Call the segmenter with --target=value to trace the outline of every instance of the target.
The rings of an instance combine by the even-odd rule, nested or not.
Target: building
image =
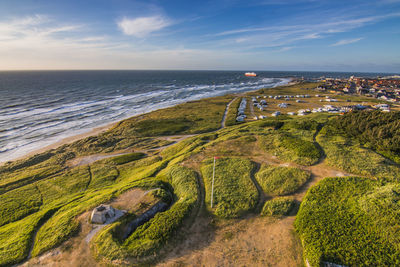
[[[112,218],[115,217],[115,209],[109,205],[104,205],[102,204],[94,209],[92,212],[91,217],[91,222],[97,224],[104,224],[107,220]]]

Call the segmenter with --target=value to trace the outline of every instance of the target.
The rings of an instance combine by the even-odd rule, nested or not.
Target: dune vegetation
[[[311,266],[319,266],[324,262],[330,262],[352,266],[396,266],[400,264],[400,250],[398,237],[400,213],[399,198],[399,184],[383,183],[366,178],[354,177],[345,177],[343,178],[326,178],[308,191],[302,203],[296,219],[295,226],[303,242],[304,248],[304,257]]]
[[[213,200],[213,213],[219,217],[226,218],[234,218],[242,215],[255,207],[256,203],[257,203],[258,193],[255,186],[251,180],[250,176],[253,169],[254,165],[251,161],[237,158],[220,158],[216,160]],[[209,207],[211,203],[211,193],[213,170],[213,160],[206,160],[202,169],[202,173],[204,178],[206,190],[206,203]]]
[[[297,191],[310,177],[310,173],[306,171],[296,168],[263,165],[260,170],[256,175],[256,179],[261,186],[265,193],[274,196],[281,196],[291,194]]]
[[[286,197],[279,197],[266,201],[263,207],[261,214],[263,216],[281,216],[288,215],[295,205],[295,203],[293,199]]]

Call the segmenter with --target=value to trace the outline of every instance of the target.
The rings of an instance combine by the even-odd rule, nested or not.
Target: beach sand
[[[108,130],[118,123],[120,122],[118,121],[106,125],[94,128],[85,133],[80,134],[60,139],[59,141],[27,153],[22,156],[16,158],[11,161],[13,161],[22,160],[20,159],[25,159],[34,155],[53,149],[55,149],[63,145],[72,143],[79,140],[86,138],[86,137],[95,136],[107,131]],[[7,162],[0,162],[0,166],[5,164]]]

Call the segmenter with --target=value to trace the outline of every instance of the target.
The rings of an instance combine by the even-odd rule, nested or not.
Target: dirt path
[[[250,107],[250,111],[252,119],[254,119],[256,116],[254,110],[254,106],[252,102],[250,103],[249,101]]]
[[[255,210],[256,214],[259,214],[261,211],[265,202],[266,198],[266,196],[263,190],[258,182],[255,177],[256,173],[260,170],[261,165],[257,163],[255,168],[253,169],[251,174],[250,177],[258,192],[259,198],[258,196],[258,201]]]
[[[231,221],[222,226],[216,226],[204,228],[198,239],[201,245],[197,245],[189,254],[187,250],[183,254],[177,257],[169,259],[159,264],[159,266],[232,266],[301,266],[302,260],[302,251],[300,243],[293,234],[292,228],[294,217],[286,217],[281,220],[259,217],[255,217],[247,219]]]
[[[221,123],[221,128],[219,129],[222,129],[226,127],[226,118],[229,111],[229,109],[231,105],[238,97],[239,96],[237,96],[228,103],[225,110]]]

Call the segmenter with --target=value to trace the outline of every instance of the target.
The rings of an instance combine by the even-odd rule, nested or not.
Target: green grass
[[[214,190],[214,200],[212,212],[219,217],[224,218],[234,218],[239,217],[255,207],[258,197],[258,193],[255,186],[252,181],[250,176],[254,166],[252,162],[246,159],[236,158],[221,158],[216,160]],[[213,171],[213,161],[210,159],[204,162],[201,169],[206,187],[206,206],[210,208],[212,175]]]
[[[288,86],[277,86],[279,87],[261,89],[257,91],[257,94],[272,95],[287,95],[306,94],[312,94],[316,92],[308,89],[316,88],[320,83],[301,83],[296,85]],[[248,94],[252,94],[254,93],[250,93]]]
[[[161,110],[154,111],[143,116],[138,116],[124,121],[120,123],[112,130],[113,132],[125,135],[144,136],[157,136],[164,135],[185,134],[202,133],[211,131],[220,128],[221,121],[227,104],[232,98],[231,96],[226,96],[224,97],[218,97],[189,102]]]
[[[35,185],[30,185],[22,188],[15,189],[4,194],[0,195],[0,226],[20,219],[39,210],[42,203],[41,197],[40,193]]]
[[[283,216],[288,215],[295,205],[295,203],[293,199],[286,197],[279,197],[271,200],[266,201],[263,207],[261,214],[263,216]]]
[[[319,158],[321,157],[321,153],[313,142],[299,137],[294,134],[292,134],[288,131],[282,130],[278,130],[265,135],[261,138],[261,143],[262,148],[271,153],[275,155],[280,159],[284,161],[288,161],[307,166],[312,165],[318,162]],[[308,135],[312,137],[312,132]]]
[[[85,190],[89,183],[90,179],[90,174],[88,170],[88,167],[84,166],[85,167],[79,167],[68,170],[62,174],[39,182],[37,183],[37,187],[42,195],[44,205],[53,202],[51,201],[57,200],[71,194],[77,193]]]
[[[306,171],[297,168],[281,167],[266,165],[262,165],[260,171],[256,174],[256,178],[258,182],[262,188],[264,192],[270,195],[275,196],[289,195],[297,191],[310,177],[310,173]]]
[[[349,113],[330,121],[331,129],[335,129],[335,132],[357,140],[362,144],[390,158],[400,164],[400,112],[395,112],[385,113],[378,111],[361,111]]]
[[[304,256],[311,266],[320,266],[321,262],[326,261],[349,266],[398,266],[400,262],[400,240],[399,235],[400,223],[400,188],[398,184],[385,184],[365,178],[350,177],[342,178],[326,178],[308,191],[300,207],[295,223],[295,227],[303,242],[304,248]]]
[[[112,158],[111,161],[112,161],[118,165],[124,164],[133,161],[138,160],[144,157],[145,155],[144,153],[136,152],[132,153],[131,153],[118,156]]]
[[[344,136],[338,135],[330,125],[326,125],[317,137],[318,144],[319,143],[325,151],[327,164],[341,169],[345,171],[356,175],[360,175],[395,181],[399,180],[400,167],[371,149],[363,147],[355,140]]]
[[[242,99],[243,98],[239,97],[233,101],[230,106],[228,112],[225,123],[226,126],[230,126],[235,125],[237,124],[236,119],[238,111],[238,109],[240,105]]]
[[[9,266],[20,262],[28,257],[29,251],[31,247],[34,232],[46,219],[52,215],[57,208],[53,206],[53,208],[43,210],[26,217],[23,219],[6,225],[0,228],[0,240],[3,240],[0,243],[0,266]]]

